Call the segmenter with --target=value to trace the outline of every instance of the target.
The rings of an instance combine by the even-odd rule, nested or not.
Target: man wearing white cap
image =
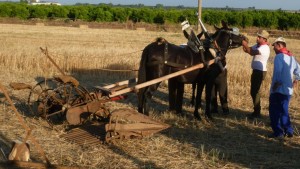
[[[252,99],[254,108],[254,112],[248,117],[252,119],[260,117],[261,115],[260,94],[260,90],[262,83],[265,78],[267,71],[267,62],[270,55],[270,48],[268,44],[269,33],[265,30],[260,30],[257,34],[256,44],[252,47],[248,47],[248,42],[244,40],[243,40],[242,44],[243,48],[244,51],[252,56],[253,56],[251,67],[253,69],[251,77],[251,87],[250,92]]]
[[[273,138],[281,138],[284,136],[293,137],[293,129],[291,125],[289,114],[289,105],[290,99],[293,93],[293,87],[296,83],[296,80],[300,80],[300,66],[291,53],[287,50],[286,46],[286,42],[284,38],[280,37],[275,40],[275,41],[272,45],[276,54],[274,61],[274,68],[271,87],[270,91],[269,106],[269,114],[273,133],[268,137]],[[295,74],[295,80],[293,79]]]

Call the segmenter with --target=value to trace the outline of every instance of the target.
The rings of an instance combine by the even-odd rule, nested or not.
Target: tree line
[[[56,19],[58,18],[74,20],[79,20],[91,22],[125,22],[130,21],[135,22],[142,22],[158,24],[180,23],[187,19],[188,19],[191,24],[197,24],[197,15],[196,17],[197,8],[163,8],[163,6],[147,7],[142,6],[140,7],[130,7],[114,6],[110,4],[88,5],[59,6],[53,5],[29,5],[25,3],[7,3],[0,3],[0,17],[12,17],[25,20],[33,18],[46,19]],[[218,25],[222,20],[226,21],[231,25],[244,28],[251,27],[259,27],[272,29],[289,30],[287,29],[299,30],[300,26],[300,13],[294,12],[295,13],[279,10],[274,11],[266,10],[254,10],[256,9],[234,10],[206,9],[202,9],[202,21],[207,24],[214,25],[214,24]]]

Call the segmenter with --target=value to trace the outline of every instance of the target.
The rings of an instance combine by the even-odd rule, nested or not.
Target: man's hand
[[[248,48],[248,42],[245,40],[242,41],[243,51],[245,52],[249,54],[250,54],[251,49],[250,48],[249,46]]]
[[[293,87],[294,89],[297,85],[298,81],[296,80],[294,80],[293,83]]]
[[[242,46],[244,47],[248,47],[248,42],[245,40],[242,41]]]

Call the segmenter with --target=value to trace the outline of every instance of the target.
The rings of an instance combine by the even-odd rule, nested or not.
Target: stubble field
[[[33,128],[32,136],[36,138],[52,164],[85,168],[192,168],[300,168],[299,158],[300,154],[300,126],[299,103],[300,99],[299,84],[296,88],[290,104],[291,119],[295,130],[295,138],[280,140],[270,139],[265,136],[271,133],[268,116],[268,98],[273,66],[272,62],[274,55],[273,49],[269,60],[267,78],[262,87],[262,119],[250,120],[245,116],[253,111],[250,93],[251,57],[243,52],[241,48],[232,50],[227,54],[228,66],[229,103],[230,113],[227,117],[214,113],[215,123],[199,122],[194,120],[192,115],[193,109],[189,104],[191,93],[191,85],[186,85],[184,109],[186,117],[180,117],[168,111],[166,85],[161,85],[152,102],[150,116],[155,119],[170,124],[170,128],[153,136],[142,139],[117,141],[112,144],[99,144],[95,146],[86,145],[80,146],[59,137],[66,132],[61,127],[54,130],[48,128],[46,122],[41,119],[32,117],[26,105],[29,91],[13,91],[8,84],[12,82],[22,82],[34,85],[42,77],[50,77],[60,74],[41,51],[39,47],[46,48],[57,64],[68,74],[74,76],[82,85],[89,89],[95,86],[99,86],[128,79],[135,78],[143,48],[157,37],[164,37],[170,42],[178,45],[187,42],[182,33],[159,32],[107,29],[69,28],[65,27],[1,24],[0,33],[0,81],[7,89],[16,106],[28,125]],[[0,101],[0,140],[1,148],[7,155],[12,140],[23,140],[25,132],[18,120],[15,113],[8,108],[7,104]],[[112,110],[127,106],[136,110],[137,102],[135,94],[130,94],[127,100],[106,104]],[[296,56],[300,56],[300,49],[299,40],[287,39],[288,49]],[[31,160],[38,163],[43,161],[35,145],[32,145],[31,154]],[[249,37],[251,45],[255,43],[255,37]],[[111,69],[120,71],[107,71]],[[4,98],[1,92],[0,98]],[[274,37],[270,39],[272,43]]]

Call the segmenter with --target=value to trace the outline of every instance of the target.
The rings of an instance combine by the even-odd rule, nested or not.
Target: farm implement
[[[99,122],[106,121],[105,128],[106,134],[105,141],[109,142],[113,139],[118,139],[139,138],[151,135],[169,127],[169,125],[156,121],[145,115],[139,113],[132,109],[118,109],[111,112],[109,110],[105,105],[105,103],[126,98],[126,95],[116,94],[115,93],[128,88],[129,82],[135,80],[129,80],[102,87],[95,87],[94,91],[90,92],[79,84],[79,83],[74,77],[64,75],[63,76],[59,76],[49,79],[45,79],[39,82],[34,87],[20,83],[11,83],[10,86],[15,89],[30,89],[30,93],[28,99],[28,104],[30,109],[33,114],[46,120],[50,126],[67,122],[68,125],[75,126],[79,126]]]
[[[118,109],[111,112],[109,110],[105,105],[105,103],[125,99],[127,94],[131,92],[135,92],[142,88],[158,83],[194,70],[205,67],[203,64],[198,64],[171,74],[139,84],[135,83],[137,79],[126,80],[102,87],[96,86],[92,92],[83,87],[79,83],[74,77],[67,75],[56,76],[52,78],[43,80],[32,86],[21,83],[11,83],[10,86],[14,89],[18,90],[23,89],[30,89],[28,100],[28,104],[31,111],[35,116],[43,118],[48,122],[50,126],[66,122],[70,125],[75,126],[79,126],[92,121],[107,121],[105,128],[106,133],[105,140],[109,142],[114,139],[140,138],[154,134],[169,127],[169,125],[156,121],[147,116],[137,112],[132,109]],[[214,60],[210,60],[209,64],[214,63]]]

